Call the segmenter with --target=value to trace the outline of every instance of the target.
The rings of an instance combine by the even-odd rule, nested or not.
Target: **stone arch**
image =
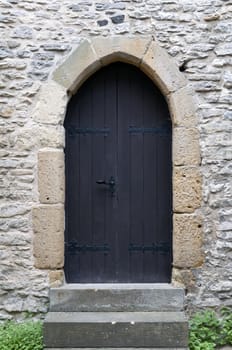
[[[199,137],[197,127],[195,106],[192,92],[186,80],[172,59],[160,45],[152,38],[131,37],[131,38],[117,36],[108,38],[94,38],[83,41],[64,61],[54,72],[51,79],[41,90],[38,97],[38,101],[33,112],[34,122],[48,125],[55,130],[60,126],[60,132],[56,135],[59,139],[56,147],[48,141],[38,152],[38,190],[39,196],[38,203],[33,210],[34,246],[35,267],[49,270],[51,286],[60,284],[63,276],[64,253],[64,131],[62,127],[69,96],[74,93],[88,77],[103,66],[115,61],[121,61],[132,64],[140,68],[160,89],[167,100],[173,124],[173,283],[179,282],[185,284],[185,274],[191,273],[191,269],[202,264],[203,258],[201,247],[202,243],[201,232],[201,216],[199,215],[201,202],[201,187],[200,164]]]

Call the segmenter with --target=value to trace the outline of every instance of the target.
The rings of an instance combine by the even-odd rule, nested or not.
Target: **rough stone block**
[[[165,50],[160,47],[157,43],[153,41],[150,45],[149,48],[143,58],[141,64],[141,69],[151,77],[157,84],[157,85],[165,95],[166,95],[179,89],[186,85],[185,77],[180,73],[178,68],[173,61],[169,56]]]
[[[184,87],[173,93],[168,97],[171,115],[172,115],[173,124],[176,126],[182,126],[192,128],[190,127],[195,127],[196,123],[196,108],[193,97],[193,92],[188,88]]]
[[[175,266],[172,270],[172,283],[176,286],[181,287],[187,289],[189,293],[194,292],[196,291],[197,287],[196,282],[196,278],[192,270],[193,269],[185,269],[175,268]]]
[[[83,82],[85,80],[98,69],[102,66],[93,48],[88,40],[84,40],[77,49],[72,52],[70,56],[66,59],[64,63],[56,69],[53,75],[53,79],[58,83],[70,91],[76,91]]]
[[[62,286],[64,279],[64,274],[63,270],[53,270],[55,271],[50,271],[49,274],[49,281],[50,287],[54,287],[53,288]]]
[[[64,127],[61,125],[41,125],[41,126],[37,128],[38,137],[39,139],[38,141],[40,148],[50,147],[53,148],[63,148],[65,144],[65,134]]]
[[[68,101],[68,97],[65,88],[54,81],[50,81],[49,83],[44,85],[40,90],[37,104],[35,106],[33,113],[33,117],[37,122],[47,124],[56,124],[54,125],[63,124],[64,119],[66,107]]]
[[[199,133],[197,129],[195,128],[185,129],[187,128],[173,128],[173,161],[174,165],[199,165],[200,163],[200,159],[199,138]]]
[[[132,38],[115,36],[110,38],[94,38],[92,41],[94,49],[103,65],[108,64],[116,60],[121,60],[125,62],[131,63],[138,66],[145,52],[149,45],[150,39],[136,38],[137,39]]]
[[[35,266],[38,268],[55,269],[62,268],[64,263],[64,210],[63,205],[58,205],[50,206],[42,205],[33,209],[32,215],[34,234],[33,249],[34,247]]]
[[[64,155],[63,151],[40,151],[38,154],[38,185],[40,202],[45,204],[64,203]]]
[[[192,213],[195,209],[200,207],[201,203],[202,196],[201,185],[201,176],[198,168],[194,167],[174,167],[173,174],[173,208],[174,212],[181,213]]]
[[[202,249],[202,220],[201,216],[184,214],[174,214],[173,239],[173,263],[174,267],[184,268],[197,267],[202,265],[204,259]]]

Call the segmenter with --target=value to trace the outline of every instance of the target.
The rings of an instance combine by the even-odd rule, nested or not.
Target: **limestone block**
[[[173,123],[176,126],[182,126],[192,128],[190,127],[195,127],[196,123],[196,109],[195,102],[193,99],[193,92],[189,89],[184,87],[173,93],[168,97],[169,104],[172,117]]]
[[[150,43],[150,39],[138,38],[134,38],[115,36],[116,37],[104,38],[93,38],[92,43],[93,47],[103,65],[108,64],[116,60],[120,60],[124,62],[131,63],[138,66],[144,54]]]
[[[173,174],[173,208],[174,212],[181,213],[192,213],[195,209],[200,207],[201,203],[202,196],[201,187],[201,176],[197,167],[174,167]]]
[[[54,125],[63,124],[64,120],[67,102],[68,102],[68,97],[65,88],[54,81],[50,81],[50,82],[42,86],[41,90],[40,90],[37,103],[32,114],[34,119],[38,122],[46,124],[56,124]]]
[[[63,283],[64,279],[64,275],[63,270],[54,270],[49,272],[49,281],[50,287],[60,287]]]
[[[172,284],[175,286],[181,287],[187,289],[189,293],[196,291],[197,288],[196,283],[196,278],[194,274],[192,269],[181,269],[173,267],[172,272]]]
[[[174,214],[173,221],[173,264],[175,267],[184,268],[197,267],[201,266],[203,262],[202,241],[202,218],[196,215],[180,214]]]
[[[61,125],[41,125],[41,126],[37,128],[38,138],[39,138],[38,142],[41,148],[45,147],[58,148],[63,148],[65,144],[65,131],[63,126]]]
[[[33,250],[34,248],[35,265],[37,268],[46,269],[58,269],[63,267],[64,261],[64,209],[63,205],[42,205],[33,209],[32,216],[34,233]]]
[[[182,128],[173,128],[173,164],[178,166],[183,165],[199,165],[200,163],[200,159],[199,138],[199,133],[197,129],[195,128],[188,128],[190,129]]]
[[[64,151],[51,151],[45,150],[38,153],[38,186],[40,202],[49,204],[58,203],[64,203]]]
[[[102,66],[93,48],[88,40],[84,40],[80,45],[80,46],[75,49],[65,61],[65,62],[58,67],[53,74],[53,78],[56,82],[64,87],[68,90],[73,92],[77,90],[78,88],[83,82],[85,80],[98,69]]]
[[[141,64],[141,69],[157,83],[157,85],[165,95],[175,91],[186,85],[185,79],[183,75],[173,61],[169,56],[165,50],[160,47],[157,43],[153,41],[150,45],[149,48],[143,58]]]

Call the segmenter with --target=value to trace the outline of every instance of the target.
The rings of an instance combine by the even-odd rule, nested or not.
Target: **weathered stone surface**
[[[160,47],[156,42],[152,41],[147,51],[142,60],[141,65],[141,69],[147,73],[151,78],[155,80],[156,83],[164,94],[167,95],[171,92],[175,91],[186,85],[186,82],[183,76],[179,71],[178,68],[168,55],[165,50]]]
[[[112,16],[111,19],[112,23],[116,24],[123,23],[125,18],[125,16],[123,15],[115,15],[117,16]]]
[[[49,271],[49,281],[50,287],[56,288],[54,287],[59,287],[63,284],[64,278],[64,274],[63,270],[52,270],[54,271]]]
[[[0,46],[0,59],[3,59],[7,57],[13,57],[13,55],[12,51],[6,48],[1,48]]]
[[[188,167],[174,167],[173,174],[173,208],[174,212],[181,213],[191,213],[196,209],[200,207],[202,198],[201,191],[201,176],[197,167]]]
[[[0,217],[2,218],[6,218],[13,217],[17,215],[22,215],[26,214],[29,210],[29,208],[28,206],[24,207],[19,205],[20,204],[15,203],[14,204],[10,204],[8,205],[4,204],[0,205]]]
[[[220,14],[219,13],[215,13],[204,17],[204,19],[206,22],[215,21],[219,19],[220,18]]]
[[[133,40],[132,38],[115,36],[110,38],[96,38],[92,41],[94,49],[99,59],[104,65],[119,60],[137,65],[138,65],[146,50],[149,44],[149,39],[142,39]]]
[[[42,205],[33,209],[33,217],[34,241],[33,243],[34,247],[35,267],[42,269],[58,269],[63,267],[64,259],[64,210],[63,205]]]
[[[88,76],[101,67],[100,63],[93,49],[88,40],[84,40],[80,45],[68,58],[60,67],[56,69],[53,75],[54,80],[64,87],[68,90],[72,91],[77,89]]]
[[[40,202],[45,204],[64,203],[64,155],[63,151],[49,151],[45,150],[38,153],[38,186]]]
[[[10,36],[13,38],[28,39],[32,39],[33,35],[33,29],[28,26],[23,26],[16,28],[16,29],[12,35]]]
[[[156,311],[160,312],[165,311],[175,312],[176,311],[183,311],[184,303],[184,290],[181,288],[176,288],[169,284],[126,284],[97,284],[65,284],[64,286],[57,288],[52,288],[50,291],[51,302],[50,300],[50,311],[55,312],[63,311],[66,312],[144,312]]]
[[[49,312],[44,323],[44,342],[47,347],[53,346],[65,348],[66,347],[71,348],[75,346],[81,348],[91,348],[95,347],[102,348],[109,348],[113,347],[120,348],[150,348],[187,347],[188,337],[188,323],[186,318],[182,312],[110,312]],[[69,337],[63,337],[62,334],[69,334]]]
[[[14,111],[14,109],[9,106],[3,106],[1,107],[0,108],[0,117],[5,118],[10,118],[12,115]]]
[[[200,164],[200,160],[199,137],[199,131],[195,128],[188,128],[180,127],[173,129],[173,161],[174,165],[196,165],[196,166]]]
[[[118,2],[110,4],[109,5],[109,9],[124,10],[125,10],[126,7],[124,3],[122,2]]]
[[[65,44],[61,44],[55,43],[57,44],[50,43],[52,44],[44,44],[43,46],[44,50],[49,51],[64,51],[69,50],[72,48],[69,45]]]
[[[188,269],[178,268],[174,267],[172,271],[172,282],[174,285],[185,289],[188,290],[188,293],[193,293],[197,291],[196,278],[196,277],[194,274],[194,270],[187,268]]]
[[[49,82],[49,83],[42,87],[37,98],[38,101],[34,108],[33,115],[34,120],[40,123],[47,124],[62,125],[64,120],[66,107],[68,101],[68,97],[65,89],[60,85],[53,81]]]
[[[37,128],[38,136],[39,140],[38,142],[42,149],[43,148],[47,147],[56,148],[64,148],[65,141],[64,139],[65,135],[64,134],[64,129],[62,125],[54,126],[48,125],[44,125]]]
[[[216,48],[215,51],[216,55],[219,56],[223,56],[232,55],[232,44],[231,44],[225,43],[227,44],[223,44]]]
[[[174,125],[179,126],[190,127],[190,128],[195,126],[197,121],[196,118],[196,108],[197,106],[196,101],[194,105],[193,92],[187,88],[183,88],[169,95],[169,105],[172,118]]]
[[[204,260],[202,249],[202,241],[203,243],[202,234],[202,218],[196,215],[180,214],[174,214],[174,218],[173,222],[174,226],[173,229],[173,264],[175,267],[184,268],[196,267],[201,266]]]
[[[105,26],[108,24],[108,20],[98,20],[97,22],[100,27]]]

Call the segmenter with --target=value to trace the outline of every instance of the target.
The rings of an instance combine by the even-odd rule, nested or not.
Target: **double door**
[[[135,67],[120,63],[114,63],[100,70],[87,80],[69,103],[65,122],[66,136],[65,161],[66,169],[66,198],[65,261],[66,282],[123,283],[169,282],[171,277],[172,247],[172,171],[171,149],[172,144],[171,123],[166,103],[161,93],[145,75]]]

